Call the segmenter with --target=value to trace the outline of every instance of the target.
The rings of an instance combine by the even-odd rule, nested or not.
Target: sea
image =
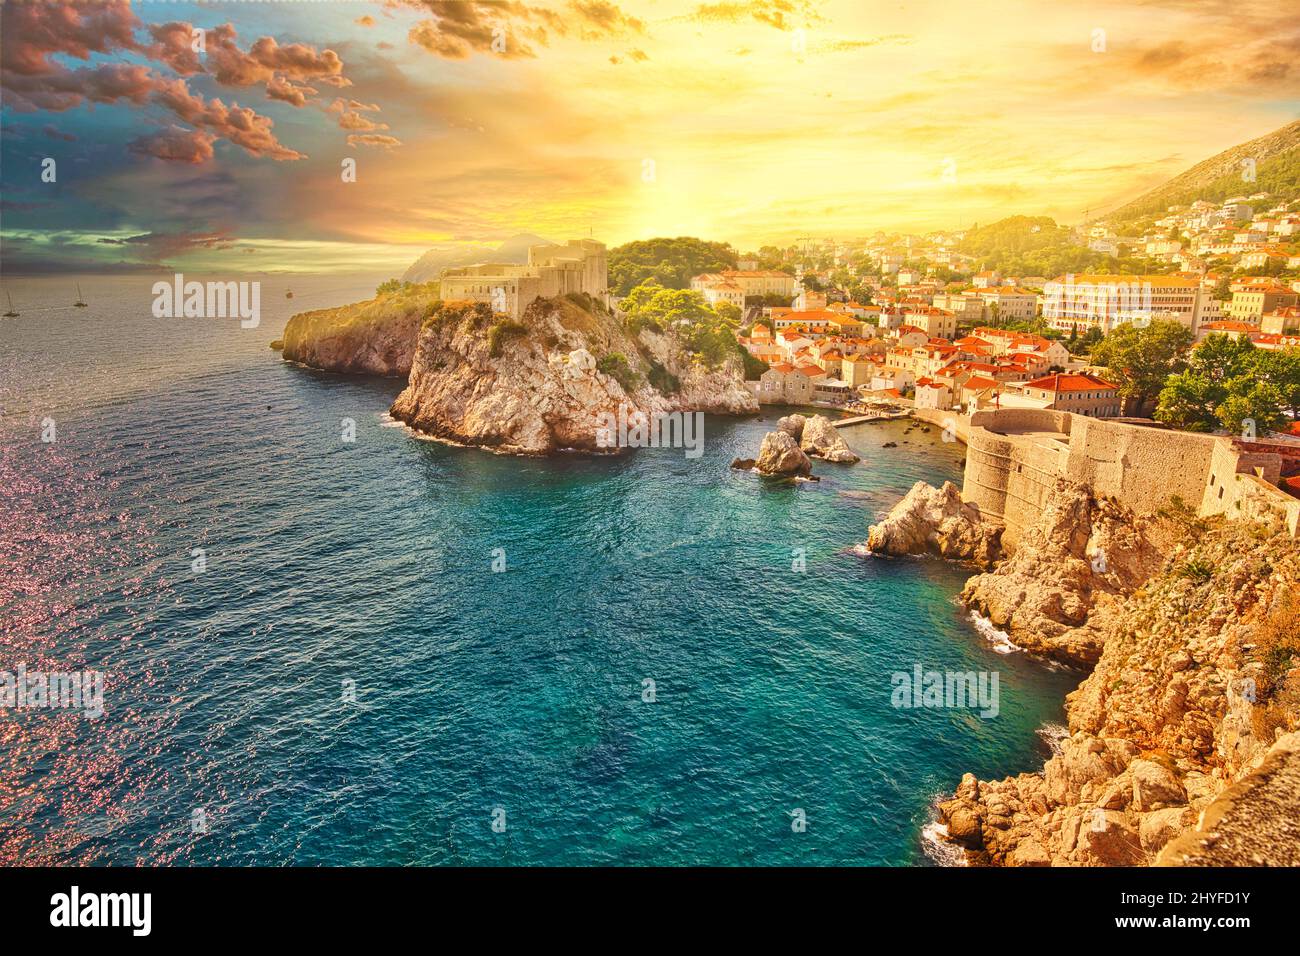
[[[960,481],[964,447],[906,422],[866,423],[842,431],[861,464],[815,464],[820,482],[779,482],[728,467],[734,457],[752,457],[784,408],[740,418],[707,416],[701,458],[668,447],[612,458],[518,459],[422,439],[386,416],[403,381],[319,372],[285,362],[269,346],[293,313],[369,298],[380,276],[262,276],[260,325],[244,329],[237,318],[155,318],[151,276],[4,277],[18,318],[0,319],[0,673],[101,674],[103,714],[62,707],[0,707],[0,865],[928,865],[956,860],[931,838],[936,802],[968,772],[994,778],[1040,768],[1079,674],[1043,665],[970,616],[955,600],[970,569],[937,559],[885,559],[865,554],[866,530],[916,482]],[[919,669],[997,675],[996,716],[970,706],[900,706],[896,686]]]

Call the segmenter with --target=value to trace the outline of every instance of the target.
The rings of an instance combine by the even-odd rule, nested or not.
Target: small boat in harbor
[[[285,294],[285,299],[291,299],[295,296],[292,290],[287,290]]]
[[[13,310],[12,298],[10,293],[6,290],[6,295],[8,300],[9,310],[4,315],[5,318],[19,317],[19,313]]]
[[[85,308],[83,307],[88,307],[88,303],[84,301],[78,282],[77,287],[77,299],[74,303],[74,307]]]

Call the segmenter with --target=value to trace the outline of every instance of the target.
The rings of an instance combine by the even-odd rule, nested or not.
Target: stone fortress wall
[[[1232,518],[1279,515],[1292,537],[1300,534],[1300,502],[1277,487],[1282,457],[1251,442],[1102,420],[1051,410],[1005,409],[975,412],[969,419],[963,499],[977,505],[985,516],[1005,523],[1004,540],[1013,547],[1022,529],[1037,519],[1056,480],[1062,477],[1088,485],[1096,494],[1112,497],[1139,513],[1151,513],[1168,506],[1175,497],[1202,516],[1225,514]]]

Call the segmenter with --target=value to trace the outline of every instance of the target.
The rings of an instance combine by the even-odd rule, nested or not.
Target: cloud
[[[646,24],[608,0],[570,0],[563,13],[542,5],[496,0],[393,0],[430,14],[408,31],[408,40],[437,56],[450,60],[464,60],[476,53],[493,55],[506,59],[531,58],[537,56],[530,43],[548,47],[551,36],[570,37],[586,41],[598,40],[644,33]]]
[[[304,154],[280,144],[272,132],[273,120],[237,104],[229,105],[216,98],[207,101],[191,92],[181,80],[161,81],[153,98],[155,102],[171,111],[176,117],[192,126],[204,129],[241,147],[252,155],[279,160],[293,160],[306,158]]]
[[[230,22],[204,31],[187,22],[174,21],[144,26],[125,0],[98,0],[94,3],[23,3],[4,6],[5,27],[0,42],[0,93],[4,105],[18,112],[63,112],[85,104],[125,103],[136,106],[158,103],[195,130],[172,129],[132,140],[127,146],[130,153],[192,164],[211,159],[213,139],[226,138],[254,156],[285,160],[305,158],[303,154],[280,143],[272,132],[273,120],[248,108],[194,95],[183,80],[158,71],[163,67],[182,78],[208,73],[219,86],[240,88],[263,84],[267,98],[301,108],[318,93],[311,81],[342,88],[350,85],[338,53],[303,43],[280,44],[273,36],[261,36],[246,51],[240,48],[236,31]],[[143,57],[148,63],[120,61],[72,69],[55,57],[90,60],[93,55],[119,55],[126,53]],[[148,42],[136,39],[142,28]]]
[[[752,21],[780,30],[789,30],[823,21],[814,4],[805,0],[747,0],[743,2],[727,2],[701,4],[683,18],[697,23],[712,23],[735,24]]]
[[[127,0],[104,0],[95,4],[13,3],[5,4],[3,36],[0,40],[0,61],[5,72],[28,76],[52,74],[61,69],[48,58],[60,53],[86,62],[93,53],[106,53],[121,49],[136,51],[141,50],[133,35],[139,23]]]
[[[168,233],[152,231],[124,238],[102,237],[96,241],[101,244],[129,247],[133,256],[151,264],[165,265],[165,260],[200,249],[230,249],[237,240],[225,230]]]
[[[301,107],[305,105],[308,98],[317,94],[317,90],[306,85],[298,86],[282,76],[274,76],[268,81],[265,89],[269,98],[285,102],[296,107]]]
[[[400,140],[389,135],[373,134],[352,134],[347,137],[347,145],[364,145],[380,147],[390,149],[402,145]],[[382,126],[378,128],[388,128]]]
[[[6,69],[3,74],[4,105],[18,112],[34,112],[39,111],[62,112],[79,106],[86,102],[105,104],[123,100],[142,106],[154,88],[155,79],[148,67],[132,64],[112,63],[91,68],[69,69],[53,63],[44,74],[11,73]]]
[[[128,144],[128,149],[134,153],[168,161],[196,164],[205,162],[213,157],[213,135],[202,131],[185,129],[174,124],[154,134],[139,137]]]

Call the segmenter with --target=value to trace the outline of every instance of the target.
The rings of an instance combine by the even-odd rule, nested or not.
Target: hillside
[[[421,283],[438,279],[444,269],[486,261],[521,264],[526,262],[529,246],[549,244],[549,240],[530,234],[520,234],[506,240],[494,249],[486,250],[480,246],[472,246],[462,243],[452,243],[438,246],[425,253],[405,271],[403,281]]]
[[[1101,218],[1115,226],[1162,214],[1172,205],[1186,205],[1196,200],[1221,201],[1238,195],[1262,192],[1287,200],[1300,199],[1300,120],[1264,136],[1229,149],[1199,163],[1175,178]],[[1252,182],[1243,179],[1243,160],[1254,159],[1256,179]]]

